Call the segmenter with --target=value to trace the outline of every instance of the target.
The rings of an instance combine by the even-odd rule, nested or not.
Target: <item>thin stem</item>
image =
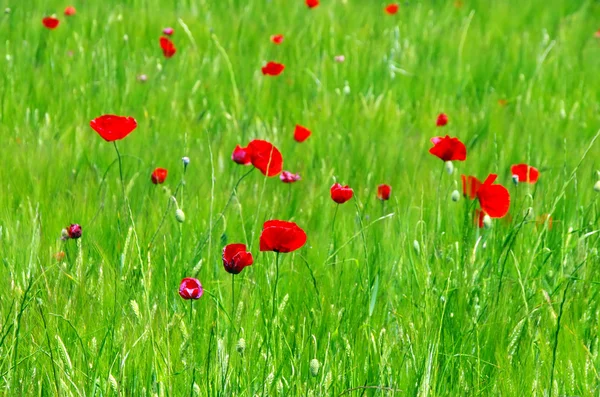
[[[193,311],[193,299],[190,299],[190,303],[189,318],[189,322],[190,326],[192,324],[192,320],[193,316],[192,317]]]
[[[235,274],[232,274],[231,281],[232,302],[232,307],[231,316],[233,322],[235,310]]]
[[[277,290],[279,275],[279,252],[277,252],[276,255],[276,276],[273,291],[273,297],[272,318],[272,324],[274,321],[276,312],[277,296]]]
[[[126,199],[125,188],[123,174],[122,159],[119,151],[118,148],[116,141],[113,141],[114,146],[117,154],[119,167],[119,171],[121,186],[124,203]]]
[[[335,238],[334,234],[335,230],[335,224],[339,208],[339,204],[336,204],[334,215],[332,220],[331,229],[330,236],[331,234],[331,243],[330,241],[328,256],[329,256],[334,249]]]
[[[45,317],[43,313],[43,309],[38,304],[38,307],[43,323],[47,341],[50,357],[52,364],[53,375],[55,383],[56,390],[57,396],[60,396],[60,390],[59,383],[57,375],[55,363],[53,355],[53,350],[51,345],[49,336],[47,328],[47,325]]]
[[[162,227],[171,208],[172,197],[176,198],[178,193],[181,188],[182,190],[185,183],[185,174],[188,167],[184,167],[184,171],[181,179],[175,190],[174,194],[168,199],[168,203],[162,218],[156,230],[152,236],[148,245],[149,249],[152,245],[159,232]],[[183,191],[182,196],[183,198]],[[182,201],[183,204],[183,200]]]

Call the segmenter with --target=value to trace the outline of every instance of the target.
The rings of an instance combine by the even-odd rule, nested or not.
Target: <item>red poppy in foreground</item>
[[[188,300],[196,300],[200,298],[203,293],[203,289],[201,284],[198,279],[192,278],[183,278],[180,284],[179,290],[179,294],[183,299]]]
[[[438,115],[436,122],[436,126],[441,127],[447,125],[449,120],[447,115],[443,113],[442,113]]]
[[[293,183],[300,180],[301,178],[299,174],[295,174],[288,171],[283,171],[280,176],[280,180],[284,183]]]
[[[223,250],[222,257],[225,270],[229,273],[234,274],[239,274],[245,267],[253,264],[253,257],[251,253],[246,251],[246,244],[230,244],[225,246]]]
[[[162,184],[166,180],[168,172],[168,170],[163,168],[157,168],[152,172],[151,177],[151,179],[153,184]]]
[[[266,176],[270,177],[278,175],[282,171],[283,161],[281,153],[275,146],[268,142],[263,140],[254,140],[249,143],[247,150],[250,152],[250,157],[252,165],[258,169]]]
[[[73,6],[69,6],[65,8],[64,15],[67,16],[72,16],[76,14],[76,10]]]
[[[110,142],[123,139],[137,127],[137,121],[132,117],[127,117],[112,115],[109,114],[101,116],[90,121],[90,125],[102,138],[108,142]]]
[[[311,133],[312,132],[308,129],[300,125],[296,125],[295,127],[294,134],[294,138],[297,142],[301,143],[303,142],[310,137]]]
[[[390,15],[393,15],[397,13],[399,8],[398,4],[393,3],[388,5],[385,8],[385,12]]]
[[[330,194],[333,201],[339,204],[343,204],[349,200],[353,197],[353,189],[348,186],[349,185],[343,186],[339,183],[335,183],[330,189]]]
[[[514,179],[516,183],[521,182],[527,183],[534,184],[538,181],[539,175],[539,171],[535,168],[526,164],[519,164],[511,166],[511,171]]]
[[[510,206],[510,195],[507,189],[503,186],[498,184],[494,184],[494,182],[497,178],[497,174],[490,174],[479,188],[476,194],[483,211],[492,218],[503,218],[507,213]]]
[[[264,76],[265,75],[276,76],[282,73],[285,68],[286,67],[282,64],[276,62],[270,61],[261,69]]]
[[[390,186],[386,184],[382,184],[378,186],[377,191],[377,198],[380,200],[385,201],[389,200],[391,193],[391,186]]]
[[[176,53],[176,49],[172,41],[169,39],[165,37],[160,37],[160,45],[164,55],[166,58],[170,58]]]
[[[246,166],[251,164],[251,157],[248,148],[243,148],[239,145],[236,145],[236,147],[233,152],[232,155],[232,159],[235,163]]]
[[[463,196],[469,198],[473,201],[477,196],[477,192],[482,183],[477,178],[473,176],[469,176],[461,175],[462,183]]]
[[[306,0],[305,2],[308,7],[312,9],[313,8],[317,7],[319,4],[319,0]]]
[[[296,250],[302,247],[306,242],[307,237],[306,234],[296,223],[278,220],[271,220],[264,223],[262,232],[260,238],[260,252],[271,251],[282,253],[288,253]]]
[[[49,29],[54,29],[59,26],[59,21],[57,18],[51,17],[46,17],[42,19],[42,22],[45,27]]]
[[[431,138],[431,142],[435,145],[429,151],[430,153],[439,158],[445,162],[450,161],[462,161],[466,160],[466,156],[467,154],[465,145],[457,138],[451,138],[447,135],[444,137],[437,137]]]
[[[284,36],[280,34],[275,34],[277,35],[272,35],[270,38],[273,43],[277,45],[281,44],[283,42],[284,38]]]

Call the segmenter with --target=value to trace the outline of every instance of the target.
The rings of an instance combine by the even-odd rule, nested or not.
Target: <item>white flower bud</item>
[[[514,185],[518,185],[519,181],[519,179],[518,175],[514,174],[516,175],[512,175],[512,180],[514,184]]]
[[[454,170],[454,166],[452,162],[453,161],[446,161],[445,164],[445,168],[448,173],[449,174],[451,175],[452,174]]]
[[[596,182],[593,188],[596,192],[600,192],[600,180]]]
[[[457,202],[460,200],[460,194],[458,190],[454,190],[451,194],[451,197],[452,201]]]
[[[416,240],[413,241],[413,246],[415,251],[417,255],[420,255],[420,245],[418,241]]]
[[[185,221],[185,214],[182,210],[178,208],[175,213],[176,220],[181,223],[184,223]]]
[[[190,161],[189,157],[185,156],[186,157],[182,157],[182,160],[184,167],[188,167],[186,166],[189,165]]]
[[[492,218],[488,215],[486,214],[483,219],[484,228],[489,229],[492,227]]]
[[[315,377],[318,375],[320,367],[320,362],[316,359],[312,359],[310,362],[310,372],[313,377]]]

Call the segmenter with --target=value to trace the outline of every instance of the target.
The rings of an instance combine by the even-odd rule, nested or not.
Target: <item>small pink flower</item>
[[[334,61],[338,63],[342,63],[345,62],[345,56],[343,55],[337,55],[334,57]]]
[[[280,180],[284,183],[293,183],[300,180],[301,178],[299,174],[294,174],[288,171],[283,171],[280,175]]]
[[[174,34],[174,29],[170,27],[167,27],[163,29],[163,34],[167,36],[170,36]]]
[[[203,289],[201,284],[198,279],[192,278],[184,278],[180,284],[179,290],[179,294],[183,299],[188,300],[193,299],[191,300],[196,300],[200,298],[203,294]]]

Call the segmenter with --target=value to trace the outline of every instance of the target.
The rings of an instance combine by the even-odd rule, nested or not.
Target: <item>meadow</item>
[[[311,9],[301,0],[4,0],[0,17],[0,177],[0,396],[28,396],[596,396],[600,394],[599,320],[600,264],[600,35],[600,3],[595,0],[429,0],[401,2],[393,15],[383,9],[389,3],[370,0],[324,0]],[[257,139],[271,142],[283,155],[283,169],[300,175],[301,180],[289,184],[231,160],[233,150]],[[461,174],[485,180],[490,173],[511,194],[509,214],[479,222],[485,199],[463,194]],[[289,253],[261,251],[264,221],[294,221],[306,234],[306,243]],[[105,114],[133,117],[138,126],[122,140],[106,142],[89,122]],[[456,137],[466,146],[466,159],[448,165],[430,153],[432,137]],[[224,269],[223,248],[232,243],[243,243],[255,262],[234,276]],[[511,165],[525,163],[540,171],[537,183],[514,182]],[[179,282],[185,277],[198,278],[204,291],[200,299],[182,299]],[[329,189],[338,182],[353,189],[353,198],[340,205],[332,200]],[[265,75],[261,70],[270,60],[286,65],[281,75]],[[151,175],[158,166],[169,171],[163,183],[153,183]],[[312,131],[302,143],[293,138],[296,124]],[[377,199],[379,184],[391,185],[390,200]],[[159,37],[169,38],[177,51],[173,54],[160,48]],[[50,30],[41,21],[55,13],[60,25]],[[438,126],[438,115],[446,114],[448,123]],[[289,235],[275,231],[270,238],[281,239]],[[74,15],[65,15],[66,6],[76,7]]]

